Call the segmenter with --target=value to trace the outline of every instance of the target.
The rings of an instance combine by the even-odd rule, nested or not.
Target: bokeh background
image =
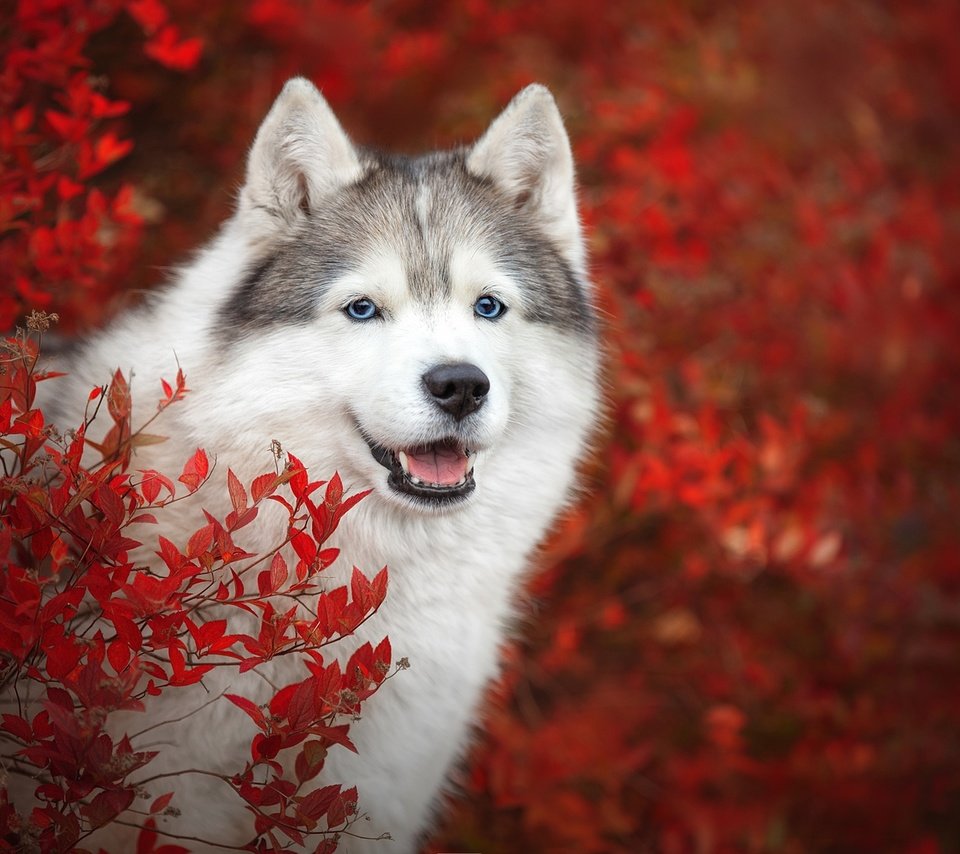
[[[317,82],[356,141],[408,152],[472,140],[518,89],[536,79],[554,90],[572,136],[609,354],[609,426],[594,458],[583,462],[590,495],[546,547],[524,626],[460,784],[464,793],[442,826],[432,850],[499,852],[947,852],[960,850],[960,62],[960,6],[952,0],[784,0],[608,2],[217,0],[21,0],[0,10],[0,320],[6,329],[29,308],[56,310],[67,334],[96,325],[152,287],[229,213],[252,133],[287,76],[302,73]]]

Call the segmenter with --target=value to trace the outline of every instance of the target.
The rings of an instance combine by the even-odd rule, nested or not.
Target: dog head
[[[504,452],[511,434],[540,424],[560,430],[571,400],[593,381],[593,365],[576,357],[580,342],[593,335],[594,319],[587,288],[570,146],[552,95],[539,84],[524,89],[473,146],[411,158],[381,154],[354,146],[315,87],[301,78],[288,82],[257,133],[230,233],[247,254],[244,274],[220,307],[217,324],[229,347],[257,376],[270,407],[270,429],[298,436],[289,443],[300,452],[304,435],[315,435],[317,458],[405,507],[452,509],[483,489],[482,474],[488,460]],[[299,430],[283,430],[283,419],[296,419]]]

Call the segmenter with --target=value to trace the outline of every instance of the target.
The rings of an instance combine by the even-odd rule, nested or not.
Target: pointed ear
[[[538,221],[576,271],[583,272],[584,250],[577,212],[573,160],[569,141],[559,112],[553,97],[547,88],[533,83],[518,93],[467,154],[467,169],[478,177],[489,178],[518,207],[528,210]]]
[[[248,220],[264,236],[291,225],[322,204],[325,197],[340,187],[358,180],[363,172],[355,149],[327,103],[315,86],[304,78],[293,78],[287,82],[258,130],[248,158],[246,181],[241,191],[238,215]]]

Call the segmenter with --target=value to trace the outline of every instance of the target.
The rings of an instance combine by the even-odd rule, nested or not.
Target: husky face
[[[405,507],[450,510],[473,497],[486,455],[495,454],[516,417],[517,399],[549,408],[553,389],[567,381],[559,367],[571,360],[557,358],[557,373],[535,353],[593,334],[594,319],[587,297],[569,144],[551,95],[541,86],[522,91],[474,147],[410,158],[384,155],[353,146],[317,90],[304,80],[289,82],[257,134],[235,223],[254,250],[245,276],[222,307],[217,325],[236,339],[274,333],[283,337],[269,351],[272,364],[259,366],[282,378],[300,418],[338,418],[338,429],[322,432],[342,445],[335,454],[361,482]]]

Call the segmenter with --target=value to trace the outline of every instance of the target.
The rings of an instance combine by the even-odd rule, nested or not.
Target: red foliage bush
[[[343,717],[353,717],[391,670],[390,641],[358,647],[345,666],[324,661],[322,648],[352,634],[383,602],[388,570],[369,580],[355,567],[350,586],[321,591],[317,575],[339,557],[336,549],[322,549],[340,519],[365,493],[345,497],[337,474],[325,485],[322,501],[314,497],[325,483],[312,481],[293,455],[281,471],[263,473],[246,487],[229,471],[227,479],[233,510],[222,520],[211,516],[180,546],[161,536],[156,540],[166,575],[134,567],[135,536],[174,502],[201,489],[211,473],[207,455],[198,449],[175,482],[160,472],[129,470],[135,447],[162,439],[130,426],[130,393],[119,370],[109,387],[91,391],[91,408],[104,401],[114,426],[98,448],[104,460],[93,468],[82,463],[89,420],[68,437],[59,438],[33,405],[36,383],[53,377],[36,371],[37,351],[23,335],[7,341],[0,394],[0,440],[7,452],[0,494],[0,551],[7,556],[0,585],[0,643],[3,684],[15,712],[3,714],[0,732],[10,751],[3,756],[6,772],[35,778],[38,805],[25,815],[2,792],[0,824],[8,845],[44,851],[74,851],[90,833],[131,808],[147,779],[127,780],[158,754],[134,748],[135,736],[112,737],[108,721],[120,711],[142,709],[163,692],[197,683],[214,667],[235,666],[242,673],[276,657],[300,653],[305,659],[305,679],[279,688],[263,708],[238,694],[225,696],[252,718],[258,730],[250,745],[250,761],[231,776],[201,768],[177,773],[205,774],[233,788],[254,812],[257,837],[249,850],[281,850],[319,833],[324,837],[316,850],[334,851],[337,831],[346,830],[357,815],[357,791],[333,785],[309,789],[335,744],[353,749]],[[271,499],[288,510],[287,534],[272,552],[255,557],[233,539]],[[143,845],[156,835],[150,816],[177,805],[173,791],[157,796],[140,814],[145,817]],[[158,413],[187,393],[182,372],[173,386],[165,383]],[[286,778],[277,754],[293,749],[295,779]],[[315,617],[305,619],[295,603],[305,596],[314,601]],[[298,557],[291,569],[280,550],[289,543]],[[248,614],[241,628],[221,614]],[[41,328],[47,319],[34,313],[30,325]]]
[[[596,495],[554,541],[549,569],[533,586],[549,600],[511,669],[465,783],[470,799],[443,831],[446,850],[723,851],[952,850],[958,847],[960,540],[954,518],[960,497],[960,398],[952,391],[960,371],[960,168],[954,155],[960,87],[953,40],[960,21],[955,3],[751,0],[737,4],[458,4],[264,0],[248,4],[21,2],[14,27],[4,30],[0,94],[0,313],[6,325],[32,308],[56,310],[68,330],[89,326],[127,287],[151,284],[150,263],[167,263],[213,227],[229,206],[227,171],[237,168],[253,127],[286,76],[302,72],[317,82],[357,137],[422,148],[425,126],[465,139],[521,85],[538,78],[555,89],[575,139],[596,277],[609,318],[612,429],[609,443],[590,473]],[[124,433],[111,463],[63,482],[90,534],[106,549],[75,602],[49,583],[68,563],[73,534],[36,529],[37,487],[3,486],[11,564],[3,599],[7,665],[34,679],[11,654],[31,643],[39,682],[72,695],[49,700],[40,726],[13,718],[4,731],[14,746],[43,750],[59,720],[83,715],[71,665],[117,673],[137,659],[136,631],[88,645],[63,640],[89,595],[104,604],[186,596],[170,648],[187,650],[182,670],[153,677],[163,691],[207,665],[194,656],[231,637],[192,618],[190,590],[126,592],[124,530],[130,519],[170,500],[173,481],[123,470]],[[53,790],[40,833],[67,834],[107,815],[127,796],[121,776],[89,788]],[[23,462],[49,452],[45,466],[73,473],[70,445],[52,449],[26,392],[5,377],[7,419]],[[262,800],[264,813],[308,825],[295,793],[279,785]],[[223,537],[250,506],[242,501],[235,520],[208,520],[209,554],[223,566]],[[52,602],[48,630],[34,637],[21,618]],[[264,654],[264,637],[223,647],[251,661]],[[289,730],[261,734],[269,752],[301,732],[288,717]],[[188,544],[175,544],[170,562],[196,562]],[[283,642],[308,643],[288,625]],[[157,633],[144,622],[141,644]]]

